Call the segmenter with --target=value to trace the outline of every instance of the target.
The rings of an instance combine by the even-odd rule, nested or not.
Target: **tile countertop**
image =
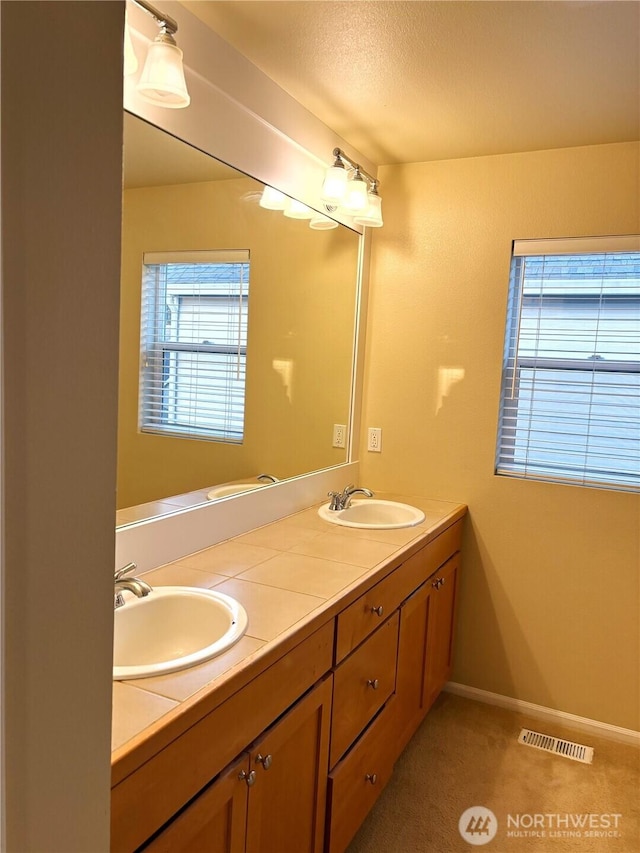
[[[408,556],[466,513],[465,505],[416,497],[380,493],[375,496],[408,503],[425,511],[426,518],[419,526],[390,530],[375,530],[340,527],[320,519],[315,506],[143,574],[151,586],[174,585],[213,587],[236,598],[248,612],[248,628],[244,636],[225,653],[199,665],[172,674],[113,683],[112,752],[112,785],[117,782],[334,616]]]

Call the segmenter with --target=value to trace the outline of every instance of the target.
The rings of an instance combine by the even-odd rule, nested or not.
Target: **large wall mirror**
[[[174,511],[249,488],[261,488],[269,479],[257,479],[262,474],[282,480],[347,462],[347,449],[334,446],[334,425],[346,426],[346,448],[350,415],[360,235],[343,225],[329,230],[312,230],[308,220],[297,220],[259,206],[264,185],[205,154],[129,113],[125,113],[121,304],[120,383],[118,438],[118,526]],[[139,424],[139,383],[141,364],[141,285],[144,259],[200,252],[238,253],[248,259],[248,283],[244,294],[246,311],[246,343],[242,439],[238,441],[212,440],[206,437],[191,438],[141,431]]]

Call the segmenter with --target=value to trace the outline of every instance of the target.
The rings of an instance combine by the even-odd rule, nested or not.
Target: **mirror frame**
[[[341,147],[374,176],[377,168],[293,99],[244,57],[179,3],[166,1],[162,8],[179,23],[177,40],[184,53],[185,73],[192,103],[185,109],[165,109],[146,102],[135,92],[136,77],[124,77],[123,109],[217,159],[317,209],[319,201],[318,194],[333,147]],[[163,521],[168,531],[175,529],[174,520],[190,527],[198,517],[209,522],[226,519],[228,502],[247,511],[248,529],[272,519],[320,501],[327,482],[335,488],[356,477],[359,440],[370,246],[364,229],[353,224],[349,217],[334,217],[360,235],[351,389],[349,438],[345,463],[255,490],[116,528],[116,560],[139,539],[141,547],[149,544],[151,527],[156,537]],[[127,2],[127,16],[134,47],[140,57],[156,36],[158,28],[152,19],[131,2]],[[236,534],[227,530],[210,529],[208,537],[195,536],[189,547],[191,552]],[[178,557],[165,553],[155,565]],[[205,537],[213,541],[198,545]]]

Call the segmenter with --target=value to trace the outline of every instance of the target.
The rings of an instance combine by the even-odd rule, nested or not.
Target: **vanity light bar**
[[[152,5],[144,0],[132,0],[135,4],[152,16],[157,23],[165,29],[168,34],[173,35],[177,32],[178,28],[177,22],[174,19],[158,10]]]
[[[381,199],[378,192],[379,181],[344,153],[339,147],[333,149],[334,164],[326,170],[321,197],[326,210],[331,213],[340,208],[346,213],[353,216],[355,224],[368,227],[379,227],[383,225],[381,210]],[[352,174],[350,178],[345,162]]]

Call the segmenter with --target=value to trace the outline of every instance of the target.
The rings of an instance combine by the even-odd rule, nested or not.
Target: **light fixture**
[[[265,185],[262,195],[258,204],[265,209],[282,211],[286,208],[287,198],[284,193],[270,186]]]
[[[383,225],[381,210],[381,200],[378,190],[379,182],[369,174],[358,164],[353,161],[339,148],[335,148],[333,152],[334,164],[326,170],[321,196],[327,210],[332,212],[338,210],[351,216],[355,224],[370,227],[379,227]]]
[[[335,159],[333,166],[327,169],[323,185],[321,198],[326,204],[333,205],[342,202],[346,194],[348,175],[340,153],[337,153]]]
[[[362,226],[373,227],[382,227],[383,223],[381,209],[381,199],[377,191],[378,181],[374,180],[373,185],[368,194],[368,205],[365,211],[354,216],[354,223]]]
[[[149,47],[146,60],[136,88],[141,97],[150,103],[167,108],[176,109],[187,107],[191,101],[187,90],[182,60],[184,55],[177,45],[173,37],[179,27],[174,19],[160,12],[144,0],[133,0],[133,2],[154,18],[161,31]]]
[[[353,176],[347,183],[346,194],[342,205],[348,210],[355,212],[364,212],[368,206],[368,186],[361,173],[359,165],[357,166]]]

